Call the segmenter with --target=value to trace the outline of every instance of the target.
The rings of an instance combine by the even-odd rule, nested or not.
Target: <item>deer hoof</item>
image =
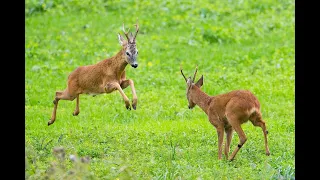
[[[270,152],[266,152],[266,155],[269,156],[270,154]]]
[[[48,121],[48,126],[49,126],[54,123],[50,121],[52,120]]]
[[[80,113],[78,112],[73,112],[72,115],[74,116],[76,116]]]
[[[131,110],[131,109],[130,105],[125,107],[129,110]]]
[[[136,105],[132,105],[133,109],[136,110]]]

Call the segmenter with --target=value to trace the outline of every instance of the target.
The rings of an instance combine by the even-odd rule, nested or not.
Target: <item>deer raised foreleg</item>
[[[120,85],[122,89],[124,89],[130,85],[132,92],[133,97],[132,102],[132,106],[134,110],[136,110],[137,102],[137,97],[135,89],[133,80],[129,79],[127,80],[122,81],[122,83]]]
[[[59,100],[71,100],[71,101],[75,99],[77,97],[75,96],[71,96],[67,91],[67,90],[63,91],[56,91],[56,96],[53,102],[54,106],[53,112],[51,118],[48,122],[48,126],[54,123],[56,118],[56,113],[58,105]]]
[[[120,93],[123,98],[124,101],[127,109],[130,110],[131,110],[131,108],[130,103],[128,98],[125,94],[123,90],[119,84],[120,83],[113,82],[115,83],[108,83],[106,87],[105,86],[105,91],[108,92],[112,91],[113,89],[117,89]]]

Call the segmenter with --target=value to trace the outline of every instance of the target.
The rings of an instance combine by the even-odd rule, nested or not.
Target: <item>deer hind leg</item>
[[[125,94],[123,90],[119,84],[117,83],[108,83],[106,87],[105,86],[105,91],[107,92],[111,90],[109,89],[113,89],[115,88],[119,91],[123,98],[125,102],[126,107],[128,110],[132,110],[131,109],[130,103],[128,98]]]
[[[232,140],[233,129],[232,127],[228,127],[226,128],[225,129],[226,135],[225,150],[225,155],[228,160],[228,156],[230,149],[231,140]]]
[[[79,93],[76,97],[76,107],[73,113],[73,116],[76,116],[80,113],[79,108]]]
[[[53,100],[54,107],[51,118],[48,122],[48,126],[54,123],[56,118],[56,113],[58,105],[59,100],[71,100],[71,101],[75,99],[76,96],[70,96],[67,90],[63,90],[65,91],[56,91],[56,95],[54,101]]]
[[[246,142],[247,138],[244,132],[241,127],[241,122],[240,124],[241,120],[235,115],[228,115],[228,120],[231,125],[237,133],[239,137],[240,142],[239,143],[238,145],[233,152],[230,157],[229,160],[232,161],[240,149],[244,144]]]
[[[137,97],[135,89],[133,80],[130,79],[122,81],[122,83],[120,85],[122,89],[124,89],[130,85],[132,92],[133,97],[132,104],[133,109],[136,110],[137,102]]]
[[[252,123],[254,126],[258,126],[261,127],[264,135],[265,147],[267,157],[268,155],[269,157],[270,153],[267,140],[267,136],[268,132],[266,128],[265,121],[263,121],[262,117],[260,112],[256,112],[250,116],[249,119]]]

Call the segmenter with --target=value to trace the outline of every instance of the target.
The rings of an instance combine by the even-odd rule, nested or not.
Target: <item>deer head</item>
[[[196,104],[193,102],[192,95],[192,90],[194,86],[196,86],[200,89],[203,84],[203,74],[200,79],[195,83],[194,82],[196,75],[198,67],[196,65],[196,69],[194,73],[193,79],[190,78],[192,77],[186,78],[185,75],[184,75],[181,67],[180,65],[180,70],[182,75],[184,78],[187,85],[187,89],[186,94],[188,101],[188,108],[190,109],[194,108]]]
[[[137,22],[134,26],[136,27],[136,31],[134,37],[131,32],[130,35],[130,37],[128,36],[130,28],[127,30],[129,31],[125,31],[124,24],[123,25],[123,31],[125,35],[127,40],[123,40],[125,39],[118,33],[118,37],[120,45],[125,49],[124,54],[125,52],[125,58],[126,62],[132,66],[132,67],[137,68],[138,66],[137,58],[138,54],[138,50],[136,46],[136,37],[139,30],[139,27]]]

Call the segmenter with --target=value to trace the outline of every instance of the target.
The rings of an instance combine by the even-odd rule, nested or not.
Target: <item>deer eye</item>
[[[130,56],[131,55],[127,52],[126,51],[126,55]]]
[[[136,52],[137,54],[138,56],[138,51]]]

